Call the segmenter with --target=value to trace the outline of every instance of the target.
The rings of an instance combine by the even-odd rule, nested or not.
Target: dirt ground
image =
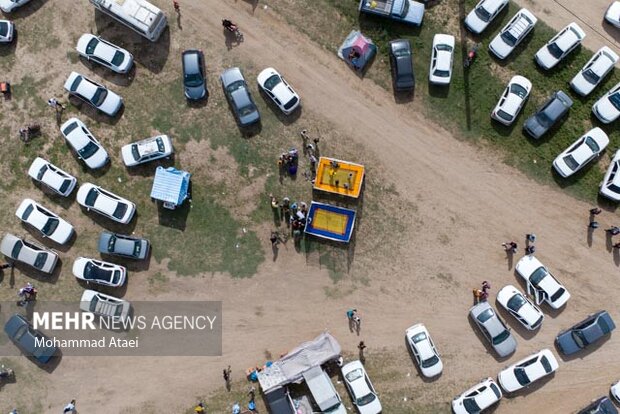
[[[156,295],[130,285],[126,299],[181,299],[222,300],[224,304],[224,356],[217,358],[97,358],[65,357],[54,372],[48,375],[45,395],[40,395],[44,412],[57,413],[66,402],[76,397],[80,413],[110,413],[157,412],[179,412],[192,404],[197,396],[222,387],[221,367],[233,365],[233,379],[242,377],[244,368],[263,362],[266,350],[277,356],[327,328],[348,352],[354,352],[359,338],[349,333],[344,313],[351,305],[361,310],[364,323],[362,336],[369,346],[405,354],[403,330],[417,322],[425,322],[442,354],[451,356],[440,379],[424,384],[430,395],[442,395],[445,402],[483,377],[495,376],[504,366],[542,348],[553,348],[554,335],[601,307],[618,316],[618,281],[620,258],[609,251],[602,229],[595,232],[589,244],[586,229],[589,205],[565,195],[559,188],[537,185],[521,173],[500,163],[496,156],[457,140],[439,126],[432,124],[416,111],[416,104],[396,105],[391,94],[367,80],[360,81],[333,53],[310,42],[259,4],[255,11],[247,1],[182,2],[183,30],[199,30],[212,47],[260,67],[276,65],[301,94],[305,112],[324,118],[353,138],[352,143],[368,149],[382,162],[399,194],[416,207],[416,211],[402,211],[404,218],[414,214],[422,224],[420,231],[409,231],[401,241],[408,253],[404,256],[379,258],[383,271],[373,275],[370,285],[341,298],[327,298],[323,288],[331,283],[326,270],[308,266],[303,257],[282,248],[277,261],[266,260],[255,277],[236,281],[224,274],[172,279],[169,289]],[[519,344],[515,356],[499,362],[480,339],[467,318],[472,289],[485,279],[491,282],[493,294],[506,283],[521,286],[505,256],[500,243],[514,239],[520,242],[519,258],[523,250],[523,236],[530,231],[538,234],[537,255],[567,287],[572,296],[565,310],[555,312],[544,306],[545,318],[541,331],[531,336],[508,317]],[[560,368],[552,379],[499,405],[495,413],[571,413],[608,391],[609,384],[619,379],[620,363],[616,355],[620,340],[615,333],[602,347],[571,360],[560,360]],[[608,1],[563,2],[600,31],[601,17]],[[222,16],[233,16],[244,30],[245,43],[227,52],[220,24]],[[528,7],[552,10],[542,18],[555,27],[564,25],[557,2],[520,0]],[[8,406],[12,393],[37,393],[18,382],[3,387],[0,400]],[[605,211],[600,217],[601,226],[619,223],[614,211]],[[69,8],[69,0],[56,0],[63,7]],[[596,36],[586,27],[590,42]],[[618,33],[600,32],[611,38]]]

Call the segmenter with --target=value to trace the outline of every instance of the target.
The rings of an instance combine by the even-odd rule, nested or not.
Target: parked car
[[[537,63],[544,69],[548,70],[554,67],[581,43],[586,36],[586,34],[576,23],[572,22],[555,35],[551,40],[536,53],[535,58]]]
[[[599,120],[605,124],[612,123],[620,117],[620,82],[597,101],[593,106],[592,110]]]
[[[612,70],[615,65],[619,60],[619,56],[607,46],[601,47],[584,66],[580,72],[573,78],[570,84],[575,92],[582,96],[588,96]]]
[[[589,404],[588,406],[578,412],[577,414],[618,414],[618,411],[614,405],[608,397],[603,396]]]
[[[527,289],[527,293],[534,296],[536,305],[540,305],[542,302],[546,302],[554,309],[559,309],[569,300],[570,294],[538,259],[532,255],[527,255],[520,259],[515,266],[517,272],[525,282]]]
[[[607,311],[602,310],[591,315],[567,330],[560,332],[556,338],[556,345],[561,352],[566,355],[571,355],[597,342],[607,335],[615,329],[615,324]]]
[[[497,293],[497,300],[504,309],[505,309],[521,323],[527,330],[534,330],[540,327],[544,319],[542,311],[515,287],[511,285],[506,285]]]
[[[501,357],[505,357],[516,351],[517,343],[514,337],[501,319],[487,301],[482,301],[471,308],[469,312],[470,316],[490,343],[497,354]]]
[[[99,64],[117,73],[123,74],[129,72],[133,65],[134,59],[130,52],[111,43],[102,38],[92,34],[86,33],[81,36],[78,40],[76,48],[78,54],[88,60]]]
[[[620,28],[620,1],[615,1],[611,3],[605,14],[605,20],[614,26],[618,28]]]
[[[343,403],[330,378],[320,366],[314,366],[302,373],[307,386],[310,391],[315,402],[321,412],[333,414],[347,414],[347,410]]]
[[[167,135],[160,135],[148,138],[123,146],[121,150],[121,153],[124,164],[129,167],[145,163],[162,158],[169,157],[173,154],[173,148],[171,140]]]
[[[559,365],[553,353],[548,349],[544,349],[519,361],[501,371],[498,375],[498,381],[502,388],[506,392],[515,392],[525,387],[529,386],[534,382],[554,372],[558,369]]]
[[[46,364],[58,353],[58,348],[51,346],[46,346],[45,343],[51,340],[41,332],[33,328],[26,318],[19,314],[13,314],[6,323],[3,330],[6,334],[27,357],[31,357],[39,364]],[[37,347],[37,342],[43,345]]]
[[[183,80],[185,97],[190,100],[200,100],[207,96],[208,91],[206,83],[204,56],[201,50],[191,49],[183,51],[182,56]]]
[[[423,375],[429,378],[439,375],[442,371],[443,367],[443,363],[426,327],[423,324],[419,323],[408,328],[405,333],[410,348]]]
[[[105,317],[121,321],[127,319],[130,309],[130,302],[105,294],[93,290],[87,289],[83,293],[80,303],[80,308],[82,311],[89,312],[101,317]]]
[[[58,256],[55,252],[45,248],[33,242],[28,241],[12,234],[7,233],[0,244],[0,252],[11,259],[28,265],[44,273],[52,273],[58,261]]]
[[[126,271],[125,267],[111,263],[83,257],[78,257],[74,262],[72,271],[75,277],[86,282],[91,282],[96,284],[114,287],[122,286],[125,282],[126,278]]]
[[[570,108],[573,104],[572,99],[562,91],[557,91],[529,118],[524,122],[524,130],[531,136],[536,139],[540,138],[547,132],[562,118],[567,115]]]
[[[389,42],[389,55],[391,67],[393,84],[395,91],[409,91],[414,89],[415,84],[415,80],[411,47],[409,40],[405,39],[397,39]]]
[[[489,377],[478,384],[472,387],[459,396],[452,400],[452,409],[455,414],[478,414],[500,401],[502,397],[502,393],[500,389],[493,379]]]
[[[130,201],[91,183],[85,183],[80,186],[77,195],[77,202],[88,210],[94,209],[94,211],[120,223],[127,224],[132,220],[136,210],[135,204]]]
[[[17,209],[15,214],[20,220],[36,229],[41,235],[61,245],[67,243],[73,235],[74,230],[71,224],[33,200],[26,197],[21,203]]]
[[[31,0],[0,0],[0,10],[1,10],[5,13],[9,13],[22,6],[28,3]]]
[[[451,80],[455,40],[454,36],[443,34],[435,34],[433,41],[431,60],[430,64],[429,81],[434,84],[443,85],[448,85]]]
[[[269,96],[272,100],[285,115],[288,115],[295,111],[300,105],[300,97],[282,76],[282,75],[273,68],[269,67],[260,72],[257,78],[258,86],[262,89],[265,94]]]
[[[104,86],[76,72],[71,72],[63,87],[72,95],[95,107],[98,110],[110,116],[115,116],[119,111],[123,104],[122,98],[118,95]]]
[[[150,245],[148,240],[130,236],[111,233],[104,230],[100,235],[98,247],[100,253],[121,256],[134,259],[144,259],[148,256]]]
[[[537,23],[537,18],[528,10],[522,7],[511,19],[489,44],[489,50],[500,59],[504,59],[509,56],[522,41],[531,31]]]
[[[78,158],[82,160],[88,168],[95,169],[101,168],[106,165],[109,160],[108,154],[82,121],[76,118],[71,118],[60,127],[63,136],[77,154]]]
[[[589,131],[577,140],[570,146],[556,157],[553,163],[554,168],[559,175],[565,178],[570,176],[581,169],[587,164],[599,156],[605,149],[609,143],[609,139],[606,133],[600,128],[596,127]]]
[[[60,195],[65,197],[71,194],[77,183],[77,179],[73,176],[40,157],[37,157],[32,163],[28,171],[28,175],[35,181],[40,183],[51,190]]]
[[[342,366],[341,370],[345,385],[357,409],[360,414],[379,414],[383,410],[376,392],[369,378],[363,365],[358,359]]]
[[[530,93],[532,88],[532,83],[526,78],[522,76],[516,75],[509,82],[493,111],[491,113],[492,118],[505,125],[511,125],[514,121],[522,108]]]
[[[0,20],[0,43],[8,43],[12,42],[14,36],[15,28],[13,22],[8,20]]]
[[[620,381],[618,381],[611,385],[610,389],[610,393],[615,400],[616,402],[620,403]]]
[[[480,0],[473,10],[465,18],[464,23],[467,29],[476,34],[479,34],[485,30],[492,21],[503,9],[509,2],[508,0]]]
[[[254,102],[245,80],[240,69],[236,67],[225,70],[221,75],[220,78],[224,92],[236,118],[238,123],[242,126],[248,126],[256,123],[260,121],[260,114]]]
[[[600,187],[600,194],[614,201],[620,201],[620,174],[618,174],[620,167],[620,149],[614,155],[607,170],[603,180]]]

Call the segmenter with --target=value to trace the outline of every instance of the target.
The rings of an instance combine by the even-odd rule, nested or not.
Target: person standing
[[[63,412],[63,414],[68,413],[74,414],[76,411],[76,405],[75,407],[76,401],[77,400],[73,399],[64,407]]]
[[[596,207],[589,210],[590,215],[593,216],[600,214],[603,211],[600,208]]]
[[[620,228],[616,226],[612,226],[604,231],[606,231],[608,233],[612,236],[616,236],[616,235],[620,234]]]
[[[597,229],[599,227],[599,223],[597,221],[591,220],[588,226],[588,228],[593,229]]]
[[[180,5],[178,1],[177,0],[173,0],[173,6],[176,13],[180,15]]]
[[[365,364],[365,358],[364,351],[367,347],[364,342],[365,341],[360,341],[358,345],[359,357],[360,362],[363,364]]]
[[[229,364],[227,368],[223,370],[223,377],[227,391],[230,392],[231,388],[231,367]]]

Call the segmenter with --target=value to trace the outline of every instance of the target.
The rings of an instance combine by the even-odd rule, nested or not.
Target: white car
[[[79,159],[83,160],[87,167],[91,169],[96,169],[101,168],[106,165],[109,160],[108,154],[82,121],[77,118],[71,118],[60,127],[63,135],[69,144],[76,152]]]
[[[559,365],[553,353],[548,349],[544,349],[519,361],[501,371],[498,375],[498,381],[505,392],[514,392],[528,386],[534,382],[554,372],[558,369]]]
[[[129,167],[155,160],[171,156],[173,152],[173,148],[171,140],[167,135],[160,135],[149,138],[126,145],[121,148],[121,153],[124,164]]]
[[[617,150],[612,159],[601,184],[600,190],[600,194],[614,201],[620,201],[620,176],[619,172],[620,168],[620,150]]]
[[[618,28],[620,28],[620,1],[614,1],[609,7],[606,12],[605,16],[605,20],[607,21],[614,26]]]
[[[536,305],[540,305],[542,302],[546,302],[554,309],[559,309],[569,300],[570,294],[535,256],[531,255],[527,255],[520,259],[515,266],[517,273],[524,279],[527,289],[527,293],[534,296]]]
[[[558,33],[544,46],[536,53],[535,58],[538,64],[544,69],[548,70],[554,67],[565,57],[580,44],[586,36],[586,34],[576,23],[572,22]]]
[[[565,178],[570,176],[582,168],[601,154],[609,144],[609,139],[606,133],[601,128],[597,127],[592,129],[578,139],[570,146],[556,157],[552,165],[559,175]]]
[[[617,383],[612,384],[610,388],[610,392],[612,396],[615,400],[616,402],[620,403],[620,381],[615,382]]]
[[[360,414],[378,414],[382,412],[382,407],[376,392],[366,372],[364,367],[360,361],[356,360],[346,364],[341,369],[342,374],[346,387],[352,398],[354,404]]]
[[[544,316],[540,309],[534,304],[515,287],[511,285],[507,285],[500,290],[497,295],[497,300],[504,309],[505,309],[521,323],[527,330],[534,330],[540,327],[544,319]]]
[[[123,74],[128,72],[133,67],[133,56],[128,51],[113,44],[100,37],[90,34],[83,34],[78,40],[76,48],[77,52],[86,59],[102,65],[110,69],[115,72]]]
[[[620,82],[619,82],[593,105],[592,111],[600,121],[606,124],[613,122],[620,117]]]
[[[26,198],[21,203],[17,209],[15,214],[23,222],[28,224],[38,230],[42,236],[48,238],[61,245],[67,243],[72,236],[74,231],[72,225],[54,213],[33,200]]]
[[[516,75],[509,82],[500,99],[491,114],[492,118],[505,125],[511,125],[514,121],[522,108],[530,93],[532,88],[532,83],[526,78],[522,76]]]
[[[79,188],[76,199],[79,204],[88,210],[92,209],[98,213],[103,215],[117,222],[125,224],[129,223],[135,214],[136,209],[135,204],[102,188],[90,183],[84,183]]]
[[[0,10],[1,10],[6,13],[9,13],[22,6],[29,2],[31,0],[0,0]]]
[[[72,95],[84,101],[109,116],[115,116],[119,111],[123,104],[122,98],[118,95],[104,86],[93,81],[76,72],[71,72],[63,87]]]
[[[92,290],[86,289],[83,293],[80,303],[80,308],[82,311],[89,312],[102,317],[107,317],[121,321],[127,319],[130,309],[130,302]]]
[[[12,42],[14,35],[15,27],[14,29],[14,24],[12,21],[4,20],[0,20],[0,43],[8,43]]]
[[[471,12],[466,17],[464,23],[467,28],[472,32],[476,34],[479,34],[485,30],[491,22],[509,2],[508,0],[481,0]]]
[[[7,233],[0,244],[0,252],[11,259],[24,263],[42,272],[50,274],[54,269],[58,260],[58,256],[56,252],[45,248],[33,242],[28,241],[12,234]]]
[[[265,69],[258,75],[257,79],[258,85],[274,102],[285,115],[291,114],[300,104],[300,100],[299,96],[287,82],[275,69],[270,67]]]
[[[28,171],[28,175],[34,180],[42,184],[56,193],[65,197],[71,194],[77,183],[77,179],[73,176],[40,157],[37,157],[31,165]]]
[[[499,387],[492,378],[489,377],[466,391],[452,401],[452,409],[455,414],[478,414],[482,411],[499,402],[502,397],[502,393]]]
[[[430,65],[429,80],[432,84],[447,85],[450,83],[451,79],[455,41],[454,35],[436,34],[433,39],[432,53]]]
[[[111,263],[83,257],[78,257],[74,262],[72,270],[75,277],[86,282],[107,286],[116,287],[122,286],[125,282],[126,278],[126,271],[125,267]]]
[[[537,23],[537,18],[528,10],[524,8],[518,11],[500,32],[494,38],[489,45],[489,50],[500,59],[504,59],[510,55],[521,42],[531,31]]]
[[[406,338],[411,350],[422,373],[425,377],[430,378],[439,375],[443,369],[443,365],[438,352],[433,342],[427,329],[423,324],[419,323],[410,327],[406,331]]]
[[[570,84],[575,92],[582,96],[586,96],[591,93],[612,70],[615,65],[619,60],[619,56],[607,46],[603,46],[584,66],[582,70],[573,78]]]

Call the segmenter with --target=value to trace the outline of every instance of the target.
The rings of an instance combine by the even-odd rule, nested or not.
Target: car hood
[[[4,41],[8,41],[12,40],[13,36],[14,26],[12,22],[4,20],[0,21],[6,25],[6,33],[2,34],[0,34],[0,40]]]
[[[222,73],[220,77],[222,82],[225,87],[231,84],[236,81],[240,80],[244,80],[243,76],[238,68],[230,68]]]
[[[123,103],[122,98],[118,95],[112,91],[108,89],[108,93],[103,103],[99,107],[100,110],[108,115],[113,116],[119,111]]]
[[[465,23],[468,28],[473,32],[477,34],[481,33],[488,26],[489,22],[485,22],[478,17],[474,8],[467,16],[465,19]]]
[[[558,335],[556,339],[556,343],[559,349],[563,354],[568,355],[573,354],[577,352],[581,349],[573,339],[570,330],[562,333]]]
[[[547,130],[544,126],[539,123],[535,115],[527,119],[524,125],[525,129],[535,138],[540,138]]]
[[[72,226],[67,222],[61,218],[59,218],[59,224],[55,231],[48,237],[54,241],[59,244],[63,244],[67,242],[71,237],[74,231]]]
[[[193,87],[189,87],[185,86],[185,94],[187,98],[196,100],[199,99],[203,98],[206,94],[206,89],[203,82],[203,84],[198,86]]]
[[[608,98],[608,95],[605,95],[595,103],[594,107],[596,108],[596,112],[608,123],[612,122],[620,116],[620,112],[615,108]]]
[[[514,368],[512,365],[511,367],[502,371],[498,375],[498,380],[502,388],[507,392],[513,392],[523,387],[518,381],[514,373]]]
[[[545,69],[549,69],[555,66],[559,61],[549,52],[547,44],[537,52],[535,56],[538,63]]]
[[[91,156],[87,159],[82,159],[88,167],[92,169],[97,169],[105,166],[108,161],[108,155],[106,151],[101,147]]]
[[[592,92],[596,85],[593,84],[586,80],[581,71],[572,79],[571,84],[574,90],[581,95],[587,95]]]
[[[86,265],[89,261],[81,256],[74,261],[72,269],[72,273],[77,277],[81,279],[83,279],[84,270]]]
[[[499,58],[503,59],[510,54],[513,48],[505,43],[502,38],[498,34],[492,41],[489,46],[489,49],[493,51]]]

